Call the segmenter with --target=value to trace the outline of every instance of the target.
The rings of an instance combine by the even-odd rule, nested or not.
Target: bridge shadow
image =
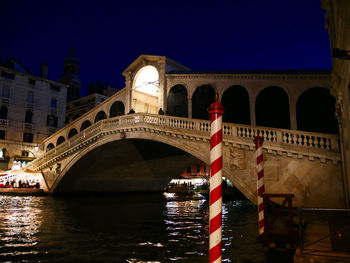
[[[161,191],[172,178],[176,178],[183,170],[193,163],[200,161],[191,155],[175,147],[162,143],[148,140],[136,139],[126,139],[110,142],[100,146],[90,151],[76,162],[69,170],[65,172],[63,177],[58,184],[54,192],[59,193],[88,192],[152,192]]]

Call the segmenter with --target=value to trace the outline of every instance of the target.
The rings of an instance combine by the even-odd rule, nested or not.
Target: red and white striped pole
[[[257,186],[258,210],[259,235],[262,235],[264,232],[264,204],[262,195],[265,191],[264,184],[264,177],[263,156],[263,138],[259,135],[255,137],[254,141],[256,148],[256,158]]]
[[[211,123],[211,129],[210,160],[211,164],[210,183],[209,212],[209,262],[214,263],[222,262],[222,191],[222,116],[224,112],[222,104],[218,100],[218,96],[216,93],[215,102],[209,107],[209,112]]]

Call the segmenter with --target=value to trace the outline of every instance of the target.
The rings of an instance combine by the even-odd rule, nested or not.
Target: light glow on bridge
[[[142,68],[141,68],[137,74],[135,84],[135,88],[140,91],[148,94],[153,96],[157,96],[159,85],[159,75],[157,69],[153,66],[148,65]]]

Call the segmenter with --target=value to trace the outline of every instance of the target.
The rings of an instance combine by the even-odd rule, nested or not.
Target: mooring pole
[[[258,213],[259,235],[261,236],[264,232],[264,204],[262,194],[264,194],[265,190],[264,185],[264,177],[263,156],[263,139],[261,136],[257,135],[254,140],[254,141],[256,148],[256,163],[257,181],[257,185]]]
[[[215,102],[210,105],[209,112],[211,123],[211,133],[210,156],[211,167],[210,178],[209,214],[209,263],[217,263],[222,262],[222,116],[224,112],[222,104],[218,100],[218,96],[216,93]]]

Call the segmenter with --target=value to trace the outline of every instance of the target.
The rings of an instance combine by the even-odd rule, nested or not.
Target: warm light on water
[[[0,196],[1,207],[0,212],[0,261],[15,262],[84,262],[88,261],[111,262],[208,262],[208,202],[204,200],[177,200],[174,196],[169,200],[160,195],[117,195],[115,196],[72,196],[63,198],[41,197],[18,197]],[[257,231],[256,220],[256,212],[254,206],[247,201],[232,201],[224,203],[223,212],[223,262],[264,262],[264,254],[261,245],[255,241]]]

